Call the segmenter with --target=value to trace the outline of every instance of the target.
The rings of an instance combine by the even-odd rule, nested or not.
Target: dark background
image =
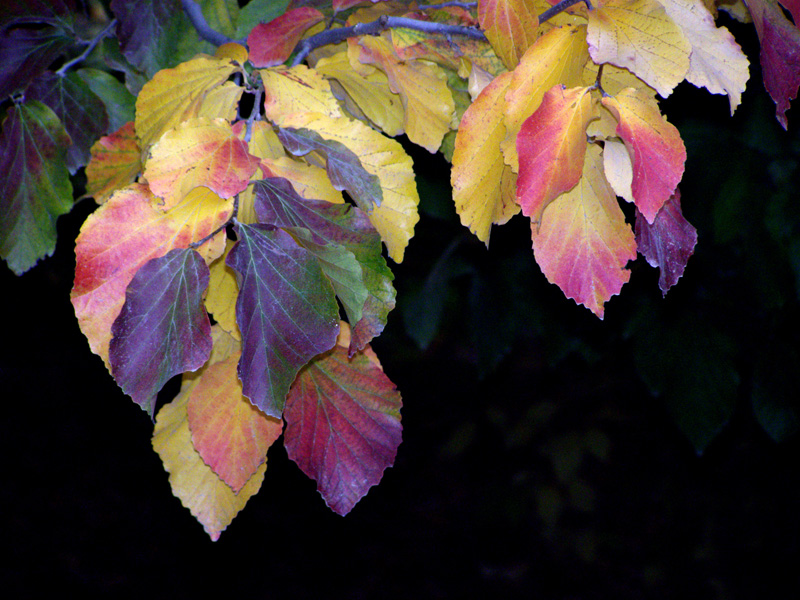
[[[57,253],[20,278],[1,268],[0,309],[5,317],[0,359],[3,540],[12,557],[0,561],[3,591],[15,599],[58,588],[60,594],[95,592],[113,597],[243,593],[271,598],[752,598],[791,597],[800,584],[800,501],[797,423],[800,262],[799,117],[790,110],[790,132],[780,130],[755,63],[742,107],[730,119],[727,99],[684,85],[661,106],[685,138],[689,157],[682,189],[684,213],[699,230],[699,244],[682,281],[662,300],[655,271],[639,259],[621,296],[611,299],[602,322],[547,283],[532,259],[528,226],[521,217],[494,231],[489,251],[465,233],[447,202],[447,166],[417,152],[423,217],[404,263],[396,268],[399,305],[374,347],[403,396],[404,439],[394,466],[345,519],[333,514],[278,443],[271,451],[264,486],[215,544],[171,493],[166,473],[150,445],[152,422],[118,389],[80,333],[69,302],[75,235],[93,205],[85,201],[60,221]],[[751,27],[735,28],[754,64],[758,51]]]

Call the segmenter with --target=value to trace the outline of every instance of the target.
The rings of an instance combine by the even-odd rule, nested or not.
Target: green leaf
[[[91,68],[84,68],[77,71],[77,75],[86,83],[91,90],[103,103],[108,117],[108,131],[117,131],[127,123],[134,120],[135,104],[135,98],[122,83],[105,71]]]
[[[66,149],[71,142],[63,126],[51,109],[38,101],[12,106],[3,124],[0,136],[0,193],[0,255],[15,273],[20,274],[31,268],[41,258],[51,255],[55,248],[56,236],[56,219],[70,210],[73,204],[72,189],[66,164]]]

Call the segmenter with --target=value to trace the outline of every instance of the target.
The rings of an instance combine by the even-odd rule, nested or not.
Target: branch
[[[554,5],[539,16],[539,25],[545,22],[574,5],[580,2],[584,2],[588,10],[594,10],[590,0],[562,0],[562,1]]]
[[[295,49],[297,53],[293,62],[293,66],[299,64],[315,49],[326,45],[338,43],[352,37],[371,35],[375,36],[387,30],[397,28],[405,28],[435,34],[447,36],[456,35],[486,41],[485,35],[478,29],[473,27],[443,24],[402,17],[383,16],[369,23],[359,23],[353,26],[327,30],[300,41]]]
[[[434,10],[441,9],[449,7],[455,7],[462,8],[468,10],[475,8],[477,6],[477,2],[448,1],[446,1],[439,4],[419,5],[418,8],[420,10]]]
[[[112,30],[117,24],[117,19],[113,19],[96,37],[89,42],[83,53],[77,57],[63,64],[55,73],[61,77],[63,77],[70,68],[86,59],[95,48]]]
[[[201,8],[199,4],[193,0],[181,0],[181,2],[184,12],[197,32],[200,38],[216,46],[235,41],[229,38],[225,35],[211,28],[204,16]]]

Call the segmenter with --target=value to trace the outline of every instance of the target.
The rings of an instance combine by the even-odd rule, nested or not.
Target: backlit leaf
[[[250,50],[250,60],[257,67],[267,67],[281,64],[286,61],[306,30],[323,19],[322,13],[310,7],[298,7],[290,10],[272,20],[267,23],[261,23],[255,26],[248,36],[247,43]]]
[[[207,187],[223,198],[229,198],[244,190],[258,167],[259,160],[248,153],[247,143],[236,137],[229,123],[221,119],[188,119],[166,133],[151,148],[144,175],[153,193],[164,199],[164,208],[168,209],[183,198],[192,189],[199,186]]]
[[[651,224],[662,205],[669,199],[682,177],[686,158],[686,150],[678,130],[663,117],[654,98],[645,92],[629,88],[614,97],[606,96],[601,101],[619,120],[617,132],[624,142],[630,156],[633,168],[632,192],[634,203]]]
[[[402,434],[400,411],[402,404],[399,393],[380,367],[363,352],[350,358],[344,345],[337,345],[329,352],[317,358],[300,373],[287,398],[285,443],[288,455],[306,474],[317,482],[317,488],[328,506],[339,515],[346,515],[372,486],[380,482],[385,469],[393,464]]]
[[[222,200],[206,188],[197,188],[172,209],[165,212],[158,207],[158,200],[144,184],[132,184],[119,191],[87,218],[76,241],[76,273],[71,298],[81,330],[88,339],[91,349],[107,362],[111,328],[123,305],[127,286],[139,268],[149,260],[163,255],[173,248],[184,248],[212,233],[229,219],[233,208],[232,200]],[[226,237],[223,231],[197,249],[208,264],[222,253]]]
[[[163,256],[149,260],[136,273],[127,287],[125,301],[119,314],[112,325],[109,358],[112,375],[123,390],[127,394],[149,414],[153,414],[157,394],[168,380],[178,374],[199,369],[208,360],[212,344],[209,318],[203,306],[203,296],[208,286],[209,275],[208,268],[199,254],[191,249],[173,249]]]
[[[628,69],[658,91],[662,97],[669,96],[674,88],[685,78],[689,68],[689,57],[693,48],[678,25],[673,21],[657,0],[595,0],[593,10],[588,11],[588,35],[589,53],[595,63],[609,63]]]
[[[299,65],[289,68],[264,69],[259,71],[264,85],[264,106],[265,116],[277,125],[281,126],[283,122],[283,117],[298,112],[315,112],[325,114],[332,117],[342,116],[339,106],[330,88],[330,84],[316,71],[303,65]]]
[[[268,449],[282,433],[283,421],[265,415],[255,407],[242,394],[241,384],[237,375],[237,365],[241,353],[236,352],[230,356],[205,368],[190,394],[187,410],[188,419],[193,445],[204,461],[237,495],[266,459]]]
[[[132,120],[116,132],[101,138],[92,146],[91,151],[92,158],[86,168],[86,195],[93,197],[98,204],[104,203],[117,190],[133,182],[141,171],[141,154],[136,139]]]
[[[631,276],[626,266],[627,262],[636,258],[636,246],[633,233],[627,224],[613,192],[604,177],[601,150],[592,143],[586,151],[583,174],[577,186],[560,196],[546,208],[538,232],[534,223],[532,239],[535,258],[548,280],[559,286],[566,296],[587,307],[599,317],[603,319],[605,302],[618,293]]]
[[[462,224],[470,229],[481,241],[488,244],[492,225],[505,223],[520,210],[515,201],[515,187],[516,177],[509,166],[504,163],[500,145],[506,135],[504,120],[504,97],[512,76],[509,72],[497,77],[486,87],[464,113],[457,133],[452,160],[451,180],[453,191],[453,200]]]
[[[693,253],[697,240],[697,231],[684,217],[681,210],[679,189],[661,208],[652,224],[647,221],[637,209],[634,234],[638,248],[649,264],[660,269],[659,287],[664,295],[682,276],[688,260]]]
[[[517,138],[517,150],[520,162],[517,186],[517,200],[522,208],[522,213],[538,223],[545,208],[560,194],[573,188],[578,182],[584,169],[584,155],[586,151],[586,128],[593,115],[592,107],[593,101],[588,88],[576,88],[566,89],[557,85],[546,93],[539,108],[523,123]]]
[[[299,245],[285,232],[266,225],[246,225],[239,223],[236,228],[238,241],[225,262],[236,271],[240,293],[237,302],[237,321],[242,338],[242,352],[238,372],[243,385],[243,393],[266,414],[280,418],[288,390],[298,371],[316,355],[332,348],[338,332],[338,308],[333,290],[313,255]]]
[[[481,27],[498,55],[509,70],[513,70],[517,66],[520,57],[531,45],[536,37],[536,31],[539,24],[536,12],[532,8],[531,4],[525,0],[478,0],[478,17]]]
[[[73,205],[72,189],[66,164],[66,149],[70,142],[69,136],[53,111],[43,104],[33,101],[9,107],[3,122],[0,137],[0,200],[0,255],[16,274],[21,274],[35,265],[37,261],[53,253],[56,241],[56,219],[69,211]]]

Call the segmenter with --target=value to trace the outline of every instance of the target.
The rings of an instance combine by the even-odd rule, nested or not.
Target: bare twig
[[[420,10],[434,10],[441,9],[449,7],[453,7],[462,8],[466,10],[469,10],[477,7],[477,2],[446,1],[439,4],[419,5],[418,8]]]
[[[236,41],[213,29],[206,20],[199,4],[193,0],[181,0],[181,2],[184,12],[197,32],[200,38],[216,46],[220,46],[223,44]]]
[[[77,57],[63,64],[55,73],[61,77],[63,77],[70,68],[86,59],[89,55],[102,40],[104,38],[110,34],[110,33],[117,24],[117,20],[113,19],[96,37],[89,42],[83,53]]]
[[[562,1],[554,5],[543,13],[538,18],[540,24],[545,22],[574,5],[584,1],[588,10],[594,10],[590,0],[562,0]]]

